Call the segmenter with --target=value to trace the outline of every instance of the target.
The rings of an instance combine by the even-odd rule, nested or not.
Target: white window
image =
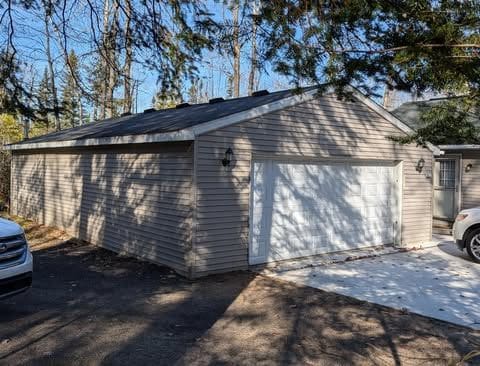
[[[439,186],[445,188],[455,188],[455,175],[456,177],[455,168],[455,160],[440,160],[439,175]]]

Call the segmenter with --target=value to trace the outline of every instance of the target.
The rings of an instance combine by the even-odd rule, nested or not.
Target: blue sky
[[[42,14],[36,10],[25,10],[17,8],[14,14],[16,25],[15,41],[20,58],[27,63],[25,71],[27,81],[33,80],[35,84],[39,83],[46,65],[44,28]],[[68,26],[71,32],[76,37],[68,40],[67,49],[76,51],[82,65],[92,65],[92,42],[88,37],[90,26],[88,9],[76,1],[70,1],[71,7],[67,10]],[[198,65],[199,71],[199,76],[208,90],[208,98],[217,97],[225,97],[227,88],[227,73],[232,71],[232,58],[222,56],[215,52],[205,51],[202,60]],[[140,64],[136,64],[133,71],[134,77],[139,83],[137,98],[134,108],[140,112],[152,106],[152,99],[157,89],[158,74],[154,71],[146,68]],[[267,64],[260,74],[258,89],[279,90],[292,87],[287,78],[275,73]],[[57,83],[60,90],[63,82],[63,76],[66,72],[62,50],[60,46],[61,39],[56,32],[52,30],[52,49],[55,62],[55,70],[59,78]],[[249,66],[250,47],[247,43],[242,50],[241,75],[241,95],[246,95]],[[229,11],[224,8],[222,1],[208,0],[208,7],[216,19],[221,19]],[[90,70],[84,69],[82,74],[86,88],[88,87],[87,78]],[[4,41],[6,33],[3,29],[0,35],[0,42]],[[185,81],[184,90],[188,90],[189,83]],[[117,96],[121,97],[121,88],[118,89]]]
[[[28,82],[39,83],[46,65],[44,25],[41,12],[34,9],[26,10],[16,7],[14,15],[16,25],[15,42],[19,58],[25,61],[25,76]],[[215,52],[205,51],[202,62],[198,64],[199,76],[208,90],[208,98],[221,96],[225,97],[227,86],[226,74],[232,70],[230,58],[222,56]],[[74,41],[73,37],[67,41],[67,49],[74,50],[80,59],[80,63],[84,65],[92,63],[92,43],[86,36],[90,27],[88,10],[79,6],[77,2],[72,2],[72,6],[67,13],[68,25],[78,41]],[[134,77],[139,81],[138,98],[136,104],[138,111],[151,107],[152,99],[157,89],[158,74],[154,71],[146,68],[137,63],[134,67]],[[51,46],[55,64],[55,70],[58,77],[57,85],[60,91],[66,71],[61,44],[62,40],[55,31],[51,29]],[[290,87],[287,79],[273,72],[267,64],[266,69],[261,72],[258,84],[260,89],[278,90]],[[246,96],[249,67],[250,48],[248,44],[242,48],[241,77],[241,94]],[[207,2],[209,10],[220,20],[225,12],[222,2],[211,0]],[[86,88],[88,87],[87,78],[89,71],[85,69],[82,74]],[[6,33],[2,30],[0,37],[0,42],[4,44]],[[188,90],[188,82],[185,82],[184,89]],[[118,96],[122,93],[119,87]]]

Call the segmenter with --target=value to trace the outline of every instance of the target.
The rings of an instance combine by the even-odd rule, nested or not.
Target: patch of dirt
[[[56,228],[43,225],[22,217],[11,215],[6,212],[1,212],[0,217],[15,221],[22,226],[24,230],[31,249],[33,251],[45,249],[55,246],[68,240],[75,240],[72,236],[61,230]]]

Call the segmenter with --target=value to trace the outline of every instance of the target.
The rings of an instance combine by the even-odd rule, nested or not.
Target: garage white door
[[[393,243],[394,239],[397,213],[396,168],[392,165],[371,165],[364,163],[290,163],[271,161],[255,161],[253,167],[250,226],[249,262],[255,264],[332,252]]]

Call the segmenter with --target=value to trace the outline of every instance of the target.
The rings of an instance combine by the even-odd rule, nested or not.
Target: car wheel
[[[475,262],[480,263],[480,228],[473,230],[468,236],[466,242],[466,248],[468,253]]]

